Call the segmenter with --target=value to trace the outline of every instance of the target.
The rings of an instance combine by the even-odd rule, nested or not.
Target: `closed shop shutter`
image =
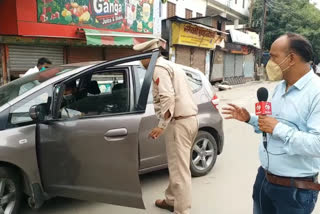
[[[214,54],[213,60],[213,64],[211,73],[211,77],[210,80],[214,82],[215,81],[221,81],[223,79],[224,57],[224,52],[220,50],[216,50]]]
[[[182,46],[178,45],[177,47],[176,45],[176,63],[178,64],[180,64],[191,67],[191,54],[190,50],[191,48],[187,46]]]
[[[206,49],[200,48],[191,48],[191,67],[192,67],[201,71],[204,73],[205,73],[206,59]]]
[[[254,68],[255,58],[253,54],[249,54],[249,55],[244,56],[244,77],[249,78],[253,78],[254,76]]]
[[[74,63],[92,61],[100,61],[104,60],[104,49],[101,47],[69,47],[67,53],[67,59],[68,63]]]
[[[118,59],[124,57],[131,56],[139,54],[139,52],[135,51],[131,48],[105,48],[105,52],[106,60],[111,60]]]
[[[243,55],[235,55],[235,77],[243,77]]]
[[[224,63],[224,76],[225,78],[229,78],[234,77],[235,71],[235,56],[232,54],[225,54]]]
[[[39,58],[44,57],[48,58],[53,64],[54,65],[59,65],[64,64],[63,58],[63,47],[53,47],[47,46],[49,47],[39,46],[32,46],[14,45],[10,45],[8,46],[9,50],[9,60],[8,67],[10,71],[11,75],[13,75],[26,72],[27,70],[36,66]]]

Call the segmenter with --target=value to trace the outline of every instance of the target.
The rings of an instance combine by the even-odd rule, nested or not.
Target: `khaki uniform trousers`
[[[168,160],[169,176],[169,185],[165,192],[166,200],[167,204],[174,206],[174,214],[190,214],[192,199],[191,194],[192,188],[190,166],[190,162],[191,148],[196,137],[198,130],[198,121],[196,116],[192,116],[185,119],[177,120],[173,120],[168,126],[166,130],[165,136],[167,156]]]

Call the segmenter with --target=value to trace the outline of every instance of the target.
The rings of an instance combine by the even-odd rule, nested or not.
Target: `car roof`
[[[101,64],[99,63],[108,62],[106,61],[87,61],[89,62],[84,62],[68,64],[67,64],[61,66],[73,66],[80,67]],[[187,66],[179,64],[184,70],[186,70],[197,73],[197,74],[204,75],[199,69],[197,69]],[[140,66],[141,64],[141,62],[139,61],[132,61],[134,62],[124,63],[117,66]]]
[[[78,67],[82,67],[87,66],[100,64],[101,63],[105,61],[88,61],[86,62],[80,62],[76,63],[64,64],[60,66],[65,67],[63,66],[68,67],[73,67],[71,66]]]
[[[202,72],[198,69],[193,68],[188,66],[182,65],[178,65],[182,67],[181,68],[187,71],[190,71],[198,74],[203,75],[203,72]]]
[[[67,64],[61,65],[64,66],[68,67],[70,66],[81,67],[88,66],[92,65],[91,66],[99,64],[104,62],[108,62],[106,61],[90,61],[86,62],[81,62],[77,63]],[[134,62],[124,63],[117,66],[137,66],[141,65],[141,62],[139,61],[132,61]]]

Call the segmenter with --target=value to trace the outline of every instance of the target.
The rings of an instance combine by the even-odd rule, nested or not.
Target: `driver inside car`
[[[71,107],[76,101],[76,95],[77,91],[76,82],[74,81],[72,82],[71,82],[66,85],[63,97],[62,105],[61,105],[62,107],[60,111],[61,115],[61,118],[76,118],[80,117],[84,115],[83,113]]]

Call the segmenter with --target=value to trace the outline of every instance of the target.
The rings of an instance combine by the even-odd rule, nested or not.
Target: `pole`
[[[252,20],[253,14],[254,4],[254,0],[251,0],[250,8],[249,21],[249,26],[251,29],[252,25]]]
[[[260,35],[260,43],[261,49],[256,51],[258,52],[257,53],[256,58],[257,62],[255,66],[255,80],[259,80],[261,78],[259,77],[263,72],[264,68],[261,65],[263,53],[264,41],[265,28],[267,12],[267,0],[263,0],[263,10],[262,23]]]
[[[263,12],[262,22],[261,31],[260,42],[261,46],[259,58],[258,65],[261,66],[262,56],[263,55],[264,43],[265,29],[267,13],[267,0],[262,0],[264,1]]]
[[[1,64],[2,68],[2,82],[3,84],[7,84],[9,80],[8,68],[7,67],[8,52],[8,48],[6,44],[2,44],[4,45],[1,45],[1,56],[2,66]]]

